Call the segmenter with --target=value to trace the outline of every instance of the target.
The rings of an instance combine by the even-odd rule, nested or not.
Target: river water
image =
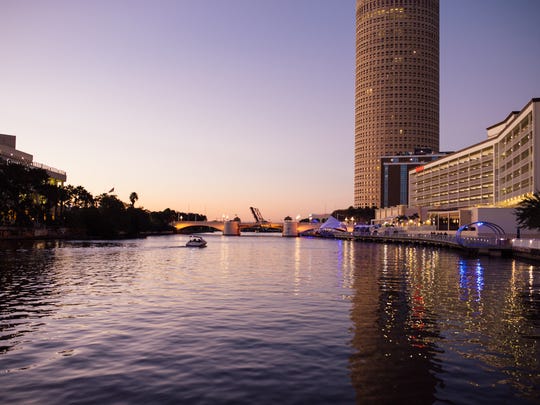
[[[227,237],[211,233],[206,249],[185,248],[186,236],[176,235],[119,241],[28,242],[0,245],[0,404],[369,404],[373,403],[536,404],[540,402],[540,266],[510,259],[462,256],[450,250],[308,238],[284,238],[274,235]]]

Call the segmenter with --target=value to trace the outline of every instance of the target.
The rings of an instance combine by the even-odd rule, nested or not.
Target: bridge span
[[[221,231],[225,235],[231,236],[236,235],[240,235],[243,230],[245,232],[254,229],[258,229],[262,232],[272,230],[281,232],[283,236],[297,236],[302,233],[311,230],[315,230],[319,228],[321,224],[319,223],[313,223],[289,221],[281,222],[267,222],[263,223],[259,222],[222,221],[221,221],[214,221],[176,221],[171,224],[178,230],[200,227],[206,227]]]

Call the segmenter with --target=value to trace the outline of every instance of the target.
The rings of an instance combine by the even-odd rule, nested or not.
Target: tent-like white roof
[[[322,224],[319,229],[321,230],[328,229],[333,229],[342,231],[346,232],[347,230],[347,226],[343,223],[339,221],[331,215],[327,220],[327,221]]]

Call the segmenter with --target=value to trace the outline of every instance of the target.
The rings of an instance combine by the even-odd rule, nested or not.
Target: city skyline
[[[32,153],[35,160],[67,171],[69,184],[82,185],[95,195],[114,189],[124,202],[132,191],[139,193],[138,205],[153,210],[171,209],[204,213],[211,219],[237,215],[249,222],[249,206],[258,207],[266,219],[279,220],[288,215],[329,212],[353,205],[355,1],[246,1],[76,1],[21,2],[0,0],[3,39],[0,50],[5,60],[0,68],[0,83],[6,94],[0,104],[0,133],[16,135],[18,149]],[[540,80],[537,76],[540,3],[533,1],[469,1],[440,1],[440,150],[457,150],[487,138],[485,129],[540,94]]]

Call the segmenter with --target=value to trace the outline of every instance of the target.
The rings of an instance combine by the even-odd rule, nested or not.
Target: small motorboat
[[[190,236],[190,238],[188,242],[186,243],[186,247],[206,247],[207,243],[202,237],[198,236]]]

